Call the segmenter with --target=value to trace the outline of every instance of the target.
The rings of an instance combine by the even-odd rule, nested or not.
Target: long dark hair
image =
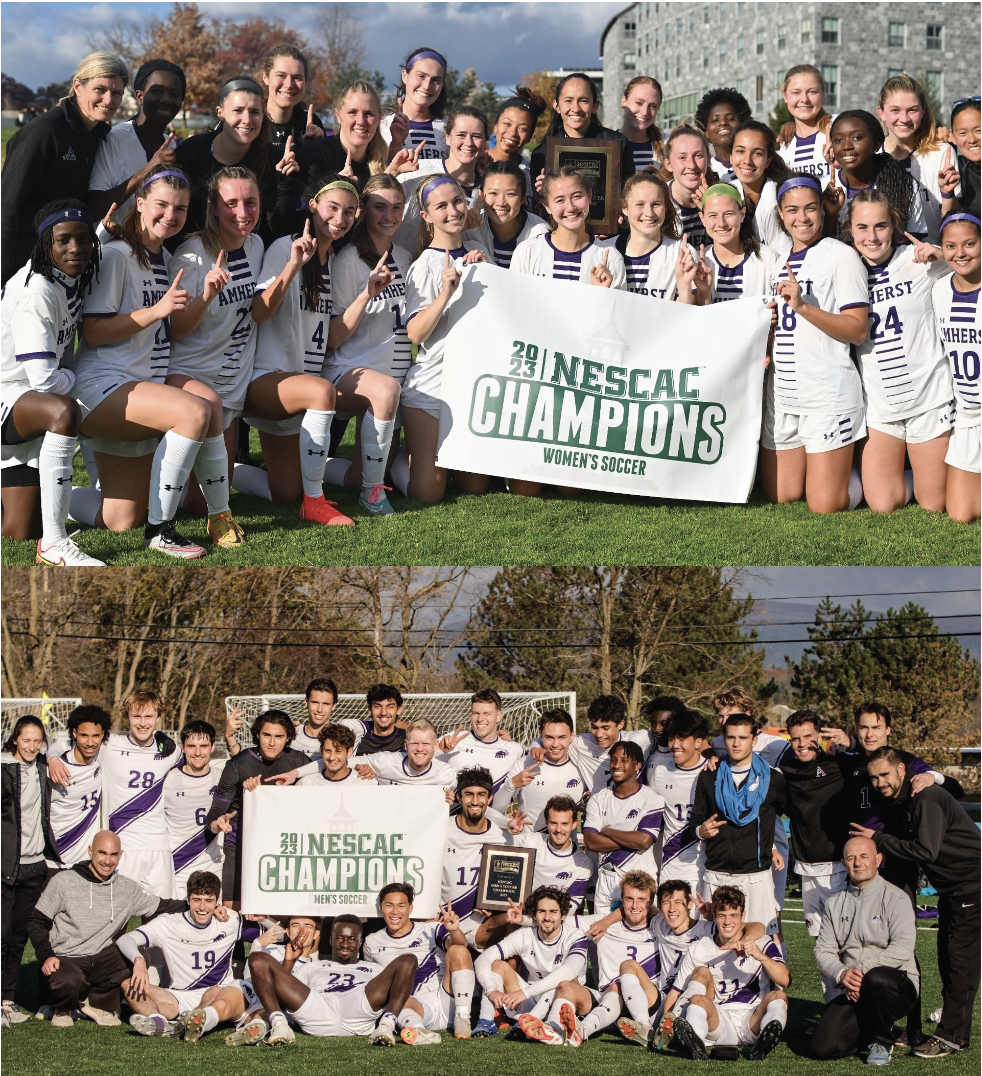
[[[53,229],[56,223],[61,222],[55,221],[38,236],[31,254],[29,270],[27,280],[36,273],[51,282],[55,282],[54,271],[55,267],[52,259]],[[76,199],[59,199],[45,204],[34,217],[33,224],[36,232],[42,222],[51,215],[68,209],[81,210],[88,213],[88,205]],[[92,257],[87,267],[75,282],[79,292],[87,289],[93,277],[98,275],[101,247],[94,226],[90,224],[89,228],[93,243]]]
[[[134,198],[133,204],[121,226],[121,237],[132,249],[139,263],[145,270],[150,267],[150,252],[143,240],[140,224],[140,215]],[[136,197],[145,199],[154,185],[159,182],[179,191],[184,190],[190,191],[190,181],[182,175],[167,174],[158,179],[154,178],[160,173],[177,171],[166,165],[159,165],[138,190]]]
[[[9,737],[3,744],[3,750],[12,753],[16,751],[16,741],[24,728],[30,726],[35,726],[41,731],[43,743],[46,747],[48,743],[47,734],[43,724],[39,717],[32,715],[23,715],[17,719]]]
[[[441,91],[435,102],[429,106],[431,118],[442,118],[447,104],[446,75],[449,67],[444,62],[444,79]],[[409,53],[402,65],[402,70],[410,71],[416,58],[426,58],[419,55],[422,53],[433,52],[445,59],[439,51],[428,46],[420,46]],[[403,98],[406,91],[405,83],[401,83],[401,91]]]
[[[362,261],[371,268],[375,267],[379,259],[370,235],[366,215],[363,210],[352,229],[350,243],[357,251]],[[388,173],[383,172],[368,179],[361,194],[361,203],[363,208],[368,195],[383,190],[397,192],[405,200],[405,190],[395,177]]]
[[[221,106],[227,97],[234,92],[243,92],[254,93],[260,100],[262,119],[260,130],[257,136],[250,145],[242,164],[247,164],[260,178],[265,175],[268,164],[268,147],[270,140],[270,120],[265,108],[266,100],[262,85],[249,75],[233,75],[224,82],[218,94],[217,106]],[[247,85],[238,85],[243,82],[253,82],[254,89]],[[221,131],[224,124],[220,121],[215,131]]]
[[[601,99],[598,88],[590,76],[582,72],[575,72],[565,76],[558,81],[553,91],[553,100],[558,104],[560,93],[567,82],[574,79],[583,80],[589,87],[594,104],[599,106]],[[546,137],[556,136],[564,133],[562,118],[557,108],[552,115]],[[599,107],[591,118],[591,123],[599,123]]]
[[[900,214],[905,231],[916,195],[915,183],[903,165],[891,155],[881,151],[885,137],[877,118],[867,111],[858,109],[841,112],[832,123],[829,130],[830,143],[836,126],[845,120],[857,120],[867,128],[876,151],[871,158],[872,178],[871,185],[884,193]]]
[[[303,232],[303,226],[307,220],[311,220],[311,234],[315,234],[309,203],[325,185],[342,180],[354,185],[351,180],[331,172],[317,171],[310,174],[304,189],[303,197],[304,221],[296,232],[299,237]],[[301,270],[301,288],[307,300],[309,310],[316,310],[323,276],[323,271],[319,258],[315,256],[310,258]],[[378,260],[377,255],[371,263],[373,267]],[[371,182],[379,177],[372,177]]]
[[[767,153],[770,160],[764,174],[765,181],[772,180],[779,186],[791,174],[791,170],[778,153],[775,133],[768,125],[752,119],[748,119],[740,123],[734,134],[733,144],[735,144],[737,136],[744,131],[750,131],[761,134],[765,139]]]

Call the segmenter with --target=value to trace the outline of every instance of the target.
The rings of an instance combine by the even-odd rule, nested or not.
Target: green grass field
[[[412,1049],[401,1045],[388,1051],[370,1047],[364,1039],[316,1039],[299,1035],[296,1044],[277,1051],[274,1065],[281,1076],[328,1071],[328,1066],[341,1065],[340,1071],[391,1076],[419,1076],[427,1074],[494,1072],[495,1076],[567,1076],[571,1071],[591,1076],[624,1076],[683,1068],[696,1072],[696,1065],[673,1054],[653,1055],[622,1040],[614,1031],[589,1042],[577,1053],[498,1038],[458,1043],[447,1035],[442,1046]],[[217,1073],[268,1073],[273,1062],[270,1046],[228,1049],[217,1031],[192,1048],[179,1041],[140,1038],[127,1027],[102,1029],[85,1020],[69,1030],[34,1021],[2,1032],[5,1076],[130,1076],[134,1073],[213,1076]],[[794,1072],[796,1076],[817,1076],[864,1071],[858,1058],[823,1064],[810,1058],[808,1029],[822,1012],[819,978],[803,923],[786,923],[792,977],[788,1035],[756,1070],[763,1076]],[[918,931],[918,952],[923,974],[923,1009],[926,1030],[934,1029],[926,1018],[940,1003],[934,930]],[[972,1049],[936,1064],[949,1076],[974,1076],[979,1072],[978,1021],[976,1017]],[[909,1056],[906,1047],[897,1047],[890,1071],[900,1076],[923,1072],[928,1063]],[[25,957],[25,980],[34,981],[36,963],[30,947]],[[801,919],[800,902],[789,901],[784,915],[787,920]],[[726,1071],[728,1063],[708,1062],[701,1071]],[[36,997],[25,994],[23,1004],[33,1005]]]
[[[357,507],[358,492],[326,487],[327,496],[357,522],[355,528],[330,528],[298,522],[296,506],[282,506],[232,493],[231,509],[248,534],[248,545],[233,551],[220,550],[207,542],[208,556],[192,563],[206,566],[251,565],[465,564],[780,565],[969,565],[979,563],[980,524],[964,525],[911,505],[889,516],[877,516],[865,508],[833,516],[813,516],[804,504],[771,505],[755,494],[749,505],[713,505],[696,502],[671,502],[587,492],[573,500],[553,494],[537,499],[511,496],[497,480],[490,493],[478,496],[450,492],[442,504],[426,505],[392,493],[396,516],[371,520]],[[79,544],[88,552],[112,565],[174,565],[172,558],[143,549],[142,529],[119,534],[84,530]],[[33,564],[35,543],[2,541],[3,566]],[[179,529],[189,538],[204,540],[204,520],[178,516]],[[352,455],[354,424],[339,449],[342,455]],[[75,479],[78,484],[89,484],[78,453]],[[260,460],[258,436],[252,431],[253,461]]]

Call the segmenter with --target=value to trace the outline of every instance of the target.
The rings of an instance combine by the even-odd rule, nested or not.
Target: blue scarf
[[[770,767],[758,754],[752,753],[750,772],[739,788],[735,784],[732,767],[728,759],[721,760],[716,770],[715,794],[716,802],[728,822],[741,826],[756,822],[768,791],[770,780]]]

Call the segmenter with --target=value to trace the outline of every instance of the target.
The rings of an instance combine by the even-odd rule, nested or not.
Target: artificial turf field
[[[57,1029],[36,1020],[2,1032],[4,1076],[149,1076],[277,1073],[281,1076],[304,1076],[323,1072],[417,1076],[421,1074],[492,1074],[496,1076],[567,1076],[572,1072],[593,1076],[625,1076],[669,1070],[696,1071],[695,1063],[673,1053],[653,1054],[626,1042],[613,1030],[588,1043],[577,1052],[502,1038],[457,1042],[448,1034],[440,1046],[410,1048],[400,1044],[390,1050],[370,1047],[365,1039],[316,1039],[299,1035],[294,1046],[226,1048],[221,1032],[212,1033],[192,1047],[178,1041],[140,1038],[127,1026],[103,1029],[83,1019],[71,1029]],[[798,1076],[828,1076],[865,1071],[859,1058],[823,1063],[810,1058],[808,1030],[822,1010],[819,978],[801,916],[801,901],[789,897],[784,915],[792,978],[788,1033],[771,1055],[754,1067],[761,1076],[794,1073]],[[979,1071],[979,1020],[976,1012],[972,1048],[953,1057],[929,1063],[909,1056],[906,1047],[897,1047],[890,1070],[901,1076],[939,1069],[949,1076],[975,1076]],[[934,929],[918,929],[918,951],[922,972],[923,1009],[926,1032],[934,1029],[927,1017],[941,1003]],[[722,1072],[749,1063],[744,1059],[739,1062],[707,1062],[701,1071]],[[30,945],[24,958],[26,983],[35,981],[36,962]],[[27,1007],[35,1006],[36,996],[26,993],[17,999]]]
[[[230,507],[249,537],[246,546],[222,551],[205,539],[205,520],[177,515],[180,533],[206,545],[207,557],[189,563],[205,566],[258,565],[614,564],[629,565],[965,565],[979,564],[980,524],[961,524],[911,505],[888,516],[876,515],[866,508],[830,516],[812,515],[805,504],[771,505],[755,493],[747,506],[664,501],[587,492],[572,500],[551,493],[540,499],[508,495],[499,479],[488,494],[473,496],[450,491],[442,504],[428,505],[391,493],[396,516],[372,520],[357,506],[358,492],[325,486],[326,495],[356,522],[352,529],[299,523],[296,506],[277,505],[233,492]],[[143,548],[142,528],[118,534],[83,529],[78,543],[86,552],[112,565],[175,566],[175,559]],[[35,542],[3,540],[0,561],[5,566],[34,564]],[[75,484],[88,485],[80,453],[76,455]],[[351,456],[354,438],[352,422],[339,454]],[[260,461],[258,437],[252,432],[252,461]]]

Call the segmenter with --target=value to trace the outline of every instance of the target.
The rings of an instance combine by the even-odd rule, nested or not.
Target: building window
[[[743,93],[744,80],[739,78],[736,82],[736,88],[739,93]]]
[[[720,66],[725,65],[727,54],[727,47],[726,42],[719,42],[719,52],[718,57]]]
[[[654,45],[656,49],[659,47],[659,30],[656,28],[654,32]]]
[[[763,109],[764,87],[765,80],[763,75],[758,75],[755,79],[755,111],[759,112]]]
[[[826,105],[834,108],[838,107],[839,97],[839,68],[835,65],[822,65],[821,69],[821,73],[826,85],[826,97],[825,101]]]
[[[765,44],[765,31],[761,30],[756,32],[756,54],[761,56],[764,52]]]
[[[628,38],[634,37],[636,33],[636,23],[632,22],[624,22],[623,28],[624,36]]]
[[[839,44],[839,19],[836,17],[823,17],[821,21],[822,30],[821,37],[822,44]]]
[[[677,40],[681,38],[683,27],[683,20],[680,18],[676,18],[676,30]]]
[[[707,26],[710,22],[710,9],[708,5],[705,5],[703,11],[703,21]]]
[[[677,78],[681,77],[681,70],[682,66],[681,55],[677,53],[676,57],[675,70],[675,77]]]
[[[925,72],[925,84],[928,96],[931,101],[939,102],[943,100],[943,71],[934,70],[936,71],[929,70]]]
[[[708,71],[709,65],[709,51],[708,47],[703,47],[703,69]]]
[[[737,39],[737,59],[742,60],[744,56],[744,39],[743,35],[739,35]]]
[[[800,32],[800,38],[801,44],[806,44],[810,43],[812,26],[811,19],[804,19],[801,21]]]
[[[688,73],[691,74],[694,72],[694,54],[690,51],[688,55]]]
[[[784,50],[786,43],[786,26],[780,25],[777,30],[777,46],[779,50]]]
[[[695,21],[695,13],[690,11],[689,16],[689,31],[690,33],[694,31]]]
[[[625,53],[623,56],[623,65],[625,69],[635,69],[637,60],[636,54],[632,53]]]
[[[888,78],[892,78],[897,77],[905,73],[902,69],[892,68],[888,68]]]
[[[943,46],[942,42],[943,34],[943,26],[936,24],[928,24],[926,28],[926,49],[933,51],[941,51]]]
[[[906,44],[906,24],[901,22],[890,22],[888,25],[888,46],[895,48],[904,48]]]
[[[725,2],[720,2],[719,5],[719,13],[718,11],[719,23],[721,24],[725,21],[726,7]]]

